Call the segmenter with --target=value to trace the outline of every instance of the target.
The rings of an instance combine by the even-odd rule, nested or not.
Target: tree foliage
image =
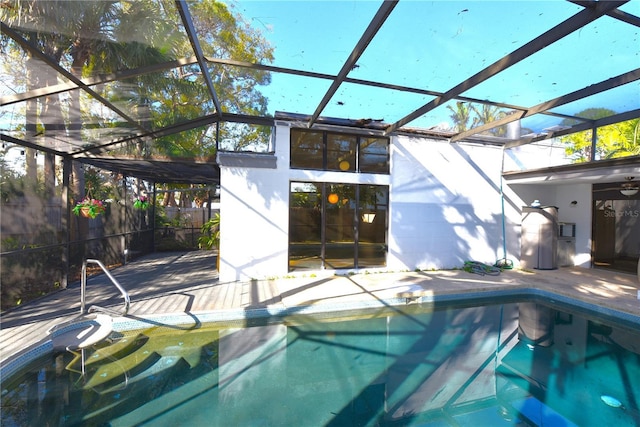
[[[599,160],[640,155],[640,118],[598,128],[596,132],[596,150],[592,158]],[[565,145],[565,153],[576,163],[590,161],[592,157],[592,146],[593,132],[589,130],[572,134],[560,139]],[[615,114],[612,110],[601,108],[592,108],[579,112],[576,116],[595,120]],[[578,121],[571,119],[563,120],[563,125],[574,125]]]
[[[194,56],[192,46],[180,21],[175,2],[168,0],[107,1],[29,0],[11,0],[0,9],[1,18],[54,61],[80,78],[108,74]],[[115,81],[109,81],[91,88],[137,121],[137,126],[151,131],[186,122],[216,112],[199,64],[191,64]],[[74,145],[86,147],[141,131],[118,115],[95,107],[96,102],[80,91],[75,90],[26,103],[24,135],[29,140],[36,135],[52,140],[69,140]],[[230,149],[251,150],[266,146],[271,131],[267,127],[223,123],[188,130],[156,139],[142,138],[111,146],[109,154],[142,157],[162,157],[209,158],[215,155],[218,138]],[[273,49],[259,31],[254,29],[224,3],[213,0],[187,2],[204,54],[208,57],[267,64],[273,62]],[[267,100],[257,88],[270,83],[270,73],[246,67],[220,66],[211,63],[208,70],[223,111],[251,115],[267,115]],[[16,92],[46,87],[57,83],[57,72],[39,61],[32,61],[9,37],[3,37],[0,49],[13,65],[4,69],[11,79]],[[76,168],[75,195],[83,192],[84,178],[80,169]],[[35,160],[26,166],[35,178]]]
[[[488,104],[474,104],[457,100],[455,108],[447,104],[447,109],[451,112],[450,117],[454,125],[454,129],[458,132],[462,132],[494,121],[504,117],[506,113],[496,106]],[[494,136],[506,136],[506,126],[499,126],[484,132]]]
[[[57,63],[66,67],[79,77],[111,73],[193,56],[192,47],[179,20],[175,2],[167,0],[140,0],[129,2],[102,1],[14,0],[1,9],[3,19]],[[140,126],[153,130],[194,119],[216,111],[198,63],[95,86],[99,94],[139,121]],[[262,35],[245,22],[223,3],[213,0],[202,0],[187,3],[204,53],[208,57],[268,64],[273,61],[273,49]],[[214,87],[223,111],[253,115],[266,115],[268,101],[257,88],[270,82],[270,73],[250,68],[211,65],[208,70],[213,79]],[[117,146],[112,149],[129,155],[210,156],[216,152],[216,126],[200,128],[161,138],[155,143],[137,141],[124,146]],[[95,109],[80,104],[83,99],[71,99],[69,111],[52,111],[60,120],[57,124],[79,133],[85,143],[93,143],[101,134],[81,124],[91,122],[103,129],[132,126],[117,116],[97,117]],[[254,145],[257,139],[268,140],[265,129],[223,125],[217,130],[222,139],[232,140],[237,149]],[[50,68],[39,66],[26,84],[32,89],[53,84],[57,76]],[[15,43],[3,37],[2,49],[4,54],[16,51]],[[64,104],[56,93],[44,105],[59,108]],[[34,122],[49,124],[52,122],[36,118]],[[44,69],[49,76],[35,75]],[[72,91],[69,95],[73,97],[81,91]]]

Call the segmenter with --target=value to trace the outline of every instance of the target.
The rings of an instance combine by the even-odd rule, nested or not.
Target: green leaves
[[[205,249],[219,248],[220,242],[220,215],[221,214],[217,213],[201,227],[201,231],[203,235],[199,237],[198,241],[200,248]]]
[[[606,159],[640,155],[640,118],[598,128],[596,135],[597,140],[595,158],[600,160]],[[592,150],[592,131],[588,130],[563,137],[561,141],[565,144],[565,151],[567,155],[575,163],[585,162],[591,160]],[[584,110],[576,116],[595,120],[615,114],[616,112],[603,108]],[[563,124],[571,125],[577,122],[566,120]]]

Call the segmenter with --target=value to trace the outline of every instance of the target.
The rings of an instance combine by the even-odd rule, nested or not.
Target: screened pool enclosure
[[[68,1],[6,0],[0,9],[3,59],[0,98],[2,224],[1,237],[3,309],[70,284],[83,257],[98,256],[109,266],[125,262],[127,257],[162,249],[169,239],[180,245],[197,242],[199,226],[215,213],[220,181],[219,153],[273,154],[277,117],[295,122],[302,133],[326,134],[333,128],[353,135],[352,161],[346,161],[326,144],[314,155],[297,157],[291,168],[388,175],[388,153],[380,148],[397,135],[418,135],[457,144],[461,142],[500,147],[508,159],[512,150],[534,145],[565,152],[562,166],[611,164],[598,182],[617,189],[640,180],[639,161],[640,73],[640,3],[631,1],[483,2],[433,1],[291,1]],[[388,236],[365,220],[365,214],[385,215],[394,188],[365,187],[356,183],[291,180],[291,192],[332,195],[332,185],[354,193],[359,234],[351,236],[350,266],[382,264]],[[106,210],[93,220],[74,215],[73,208],[86,197],[104,202]],[[339,233],[339,204],[332,232]],[[527,173],[528,164],[515,170],[503,172]],[[317,253],[332,251],[325,241]],[[638,194],[620,200],[637,203]],[[558,167],[541,160],[536,167]],[[197,230],[188,236],[180,230],[185,227]],[[150,203],[140,210],[142,198]],[[290,237],[290,249],[298,238]]]

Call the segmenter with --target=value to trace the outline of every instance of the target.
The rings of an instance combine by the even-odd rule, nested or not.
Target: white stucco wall
[[[500,183],[502,152],[499,147],[462,144],[451,144],[447,142],[399,135],[392,143],[389,247],[388,268],[392,270],[413,269],[437,269],[459,267],[468,259],[492,264],[503,257],[502,218],[502,200],[500,194]],[[505,227],[507,234],[507,257],[516,263],[519,256],[519,228],[521,199],[505,186]]]
[[[220,213],[221,217],[220,238],[220,262],[219,279],[224,282],[240,280],[260,279],[285,275],[288,267],[288,208],[289,189],[288,158],[289,134],[288,127],[279,127],[275,140],[277,169],[240,166],[221,166]],[[246,162],[251,165],[251,161]]]
[[[575,241],[576,249],[576,253],[574,259],[574,265],[587,268],[591,268],[591,258],[592,210],[591,206],[592,202],[592,197],[591,184],[570,184],[557,186],[555,193],[555,201],[553,204],[559,208],[558,213],[558,218],[560,222],[576,223],[576,237]]]
[[[268,169],[232,168],[221,168],[221,178],[220,213],[221,217],[220,238],[220,281],[229,281],[265,278],[287,271],[288,222],[288,204],[287,177],[281,171]]]
[[[389,184],[390,193],[387,271],[425,269],[440,269],[461,267],[466,259],[491,263],[503,258],[503,207],[500,192],[501,183],[502,149],[496,146],[460,143],[452,144],[445,141],[405,135],[394,136],[391,140],[391,175],[362,174],[322,171],[289,170],[289,125],[281,122],[276,128],[274,141],[277,168],[253,167],[251,162],[221,165],[221,256],[220,281],[259,279],[288,276],[288,236],[289,182],[294,181]],[[576,223],[578,232],[576,240],[576,264],[588,267],[590,255],[591,198],[589,185],[508,185],[503,185],[507,258],[517,266],[520,255],[520,236],[521,208],[538,198],[544,205],[559,206],[559,221]],[[572,207],[569,202],[576,200],[577,204]]]

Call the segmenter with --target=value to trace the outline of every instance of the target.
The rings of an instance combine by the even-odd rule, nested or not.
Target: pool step
[[[97,370],[90,375],[88,375],[88,379],[84,384],[83,388],[88,389],[92,389],[106,384],[113,385],[117,382],[118,383],[126,382],[131,377],[141,372],[156,363],[162,357],[158,353],[149,351],[138,351],[121,359],[99,366]]]
[[[72,420],[68,425],[76,425],[95,424],[94,420],[101,420],[96,423],[102,426],[103,420],[118,418],[139,408],[140,404],[139,396],[147,396],[151,401],[159,393],[166,388],[172,388],[170,384],[178,378],[182,378],[191,368],[183,359],[164,360],[161,358],[152,366],[124,382],[103,387],[98,387],[92,390],[99,393],[100,399],[109,403],[92,412],[82,414],[82,419]],[[77,393],[85,393],[81,389]],[[147,371],[152,373],[147,375]]]
[[[96,350],[87,357],[84,362],[84,371],[82,364],[82,353],[79,351],[73,351],[74,357],[66,366],[67,370],[80,373],[83,371],[89,373],[97,369],[98,365],[122,358],[129,354],[134,352],[138,348],[146,341],[147,337],[143,336],[139,334],[133,337],[125,337],[106,347],[100,348]]]
[[[133,376],[127,378],[126,382],[122,382],[108,387],[100,388],[94,388],[94,390],[101,394],[106,394],[116,392],[125,388],[133,386],[145,380],[155,381],[156,377],[164,373],[169,370],[174,369],[180,364],[181,364],[183,368],[189,368],[188,364],[182,357],[176,356],[166,356],[158,358],[155,363]]]
[[[136,335],[127,337],[127,336],[121,338],[110,345],[99,348],[84,362],[86,366],[105,363],[113,360],[122,358],[134,352],[148,341],[148,337],[142,334],[136,334]]]
[[[204,417],[209,417],[197,425],[218,425],[218,420],[211,418],[210,412],[204,411],[200,408],[201,400],[194,397],[209,396],[212,402],[217,401],[217,394],[219,390],[217,386],[219,372],[215,370],[202,375],[169,392],[158,397],[128,412],[123,412],[118,418],[112,418],[109,425],[113,427],[120,427],[138,425],[142,425],[152,420],[158,425],[182,424],[175,422],[175,416],[183,410],[197,417],[200,413]]]
[[[111,382],[116,380],[125,381],[154,365],[159,359],[166,357],[168,361],[182,359],[192,368],[200,363],[203,346],[217,340],[217,334],[213,334],[209,331],[195,330],[190,330],[178,335],[172,330],[159,331],[155,328],[143,332],[131,340],[123,341],[96,351],[85,363],[85,370],[89,371],[89,379],[85,384],[84,388],[94,388],[108,383],[112,386]]]
[[[54,352],[79,350],[91,347],[107,339],[113,330],[112,325],[112,317],[102,314],[97,315],[91,315],[70,321],[55,325],[46,332],[51,335],[51,341],[53,346]]]

